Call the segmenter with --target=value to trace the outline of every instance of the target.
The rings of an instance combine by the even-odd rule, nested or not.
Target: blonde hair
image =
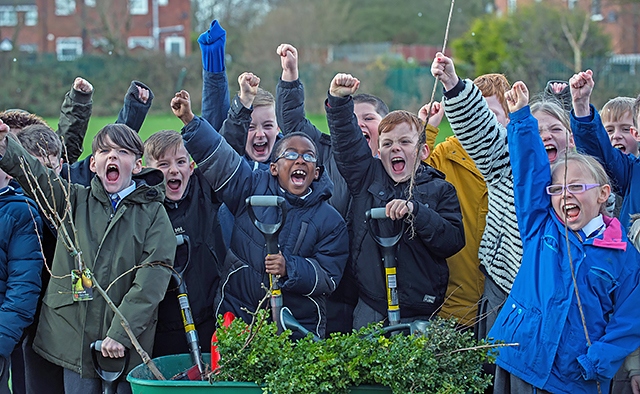
[[[530,104],[530,110],[531,114],[535,114],[537,112],[542,112],[547,114],[557,119],[569,132],[571,135],[571,128],[569,114],[563,108],[560,103],[556,100],[539,100],[541,101],[536,101]]]
[[[598,160],[592,156],[572,151],[567,151],[566,155],[562,154],[558,159],[551,167],[551,174],[553,174],[557,171],[564,171],[565,163],[574,162],[581,166],[583,170],[592,176],[595,182],[601,186],[610,184],[609,178],[604,168]],[[606,207],[606,201],[600,205],[600,213],[607,214]]]
[[[147,160],[159,160],[167,155],[168,152],[175,154],[184,144],[182,137],[180,134],[172,130],[161,130],[151,135],[144,143],[144,155]]]
[[[618,122],[628,113],[633,119],[634,115],[634,110],[635,99],[628,97],[616,97],[608,101],[602,108],[600,114],[603,124],[605,122]]]

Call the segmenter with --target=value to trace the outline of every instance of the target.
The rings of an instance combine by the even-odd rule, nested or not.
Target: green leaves
[[[250,330],[241,319],[236,319],[229,328],[219,328],[217,333],[222,369],[211,379],[218,381],[251,381],[262,385],[264,392],[281,394],[348,393],[353,386],[375,384],[390,387],[394,393],[482,393],[490,381],[481,371],[482,363],[492,359],[487,347],[477,347],[486,343],[475,341],[471,332],[462,332],[458,330],[455,322],[441,319],[431,320],[426,335],[393,335],[386,337],[379,334],[381,325],[372,325],[347,335],[335,334],[323,341],[315,342],[309,337],[301,339],[295,344],[288,339],[289,331],[277,336],[275,324],[266,322],[269,313],[261,309],[256,316],[256,321]]]

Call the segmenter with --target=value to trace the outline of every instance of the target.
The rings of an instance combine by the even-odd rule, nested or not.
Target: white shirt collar
[[[600,233],[601,230],[604,229],[605,225],[604,223],[602,214],[600,214],[594,218],[582,228],[582,230],[587,237],[594,236]],[[592,235],[595,231],[596,233]]]

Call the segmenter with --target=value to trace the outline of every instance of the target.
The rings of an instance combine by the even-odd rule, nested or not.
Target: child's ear
[[[635,140],[640,142],[640,133],[639,133],[637,128],[631,125],[630,132],[632,136]]]
[[[189,173],[190,175],[194,173],[193,172],[195,167],[195,161],[191,160],[189,166],[190,170],[189,168]]]
[[[90,171],[94,173],[96,173],[96,169],[97,170],[94,156],[92,155],[90,158]]]
[[[139,174],[142,169],[142,158],[139,158],[138,160],[137,158],[132,171],[132,174]]]
[[[321,176],[323,172],[324,168],[323,166],[316,166],[315,169],[315,173],[314,180],[318,180]]]
[[[276,176],[278,175],[277,163],[270,163],[270,167],[269,168],[271,175]]]
[[[420,162],[421,161],[423,161],[427,159],[430,153],[429,147],[428,147],[426,143],[422,145],[418,153]]]
[[[608,199],[611,192],[611,188],[609,184],[605,184],[600,187],[600,192],[597,200],[599,204],[601,204],[605,203]]]

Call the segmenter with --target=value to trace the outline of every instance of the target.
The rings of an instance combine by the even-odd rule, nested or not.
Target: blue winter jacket
[[[626,154],[612,146],[610,140],[595,106],[591,105],[591,116],[577,119],[573,111],[571,113],[571,125],[576,146],[579,151],[596,157],[604,166],[607,173],[611,179],[613,191],[624,198],[619,217],[621,222],[627,231],[631,226],[630,215],[640,212],[640,158]]]
[[[43,265],[43,261],[38,234],[42,234],[42,225],[40,217],[34,202],[23,194],[17,184],[12,183],[7,187],[0,189],[0,345],[0,357],[8,358],[22,335],[25,328],[33,321],[41,286],[41,273]]]
[[[640,300],[640,255],[630,243],[617,219],[604,217],[607,228],[602,234],[582,241],[585,235],[568,230],[568,241],[579,294],[591,345],[587,342],[573,284],[564,226],[555,213],[544,188],[551,183],[550,168],[543,144],[539,136],[537,122],[527,106],[511,114],[508,130],[508,141],[513,171],[516,211],[524,247],[523,261],[510,293],[489,335],[493,339],[518,346],[500,347],[497,365],[535,386],[554,393],[597,393],[597,381],[603,393],[608,393],[610,381],[627,355],[640,346],[640,316],[637,311],[637,305]]]
[[[327,203],[333,186],[325,173],[311,185],[313,192],[304,199],[283,190],[274,176],[268,171],[253,171],[250,165],[203,119],[196,117],[182,131],[186,147],[198,165],[205,177],[234,215],[235,221],[230,245],[222,271],[221,287],[216,302],[216,315],[229,311],[249,322],[252,318],[243,308],[254,311],[265,294],[263,284],[268,287],[268,276],[265,271],[265,239],[255,226],[248,215],[246,198],[253,195],[275,195],[285,197],[288,213],[279,236],[279,247],[286,261],[287,276],[280,279],[284,306],[289,307],[295,317],[304,327],[322,337],[326,326],[325,302],[327,297],[335,290],[342,276],[348,255],[348,236],[345,222],[334,208]],[[278,222],[278,211],[274,208],[256,209],[257,217],[266,224]]]

